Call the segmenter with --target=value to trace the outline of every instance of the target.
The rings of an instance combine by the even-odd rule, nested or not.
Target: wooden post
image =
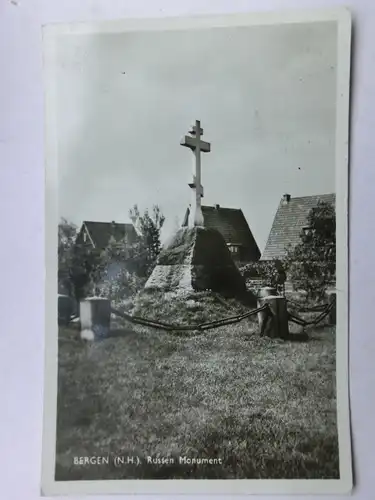
[[[330,311],[328,315],[328,321],[330,325],[336,325],[336,308],[337,310],[336,303],[336,291],[334,290],[329,290],[325,292],[328,300],[328,303],[331,304],[333,303],[332,309]]]
[[[99,297],[92,297],[81,301],[80,304],[81,338],[87,340],[96,340],[104,338],[108,336],[110,327],[110,316],[111,314],[110,309],[111,307],[110,300]]]
[[[268,296],[272,296],[276,295],[276,289],[272,287],[264,287],[259,290],[258,295],[257,307],[262,307],[260,306],[264,305],[263,298]],[[262,311],[257,314],[258,318],[258,321],[260,329],[260,334],[263,335],[266,324],[269,319],[269,310],[264,310],[266,311]]]
[[[275,296],[277,295],[276,288],[272,287],[264,287],[260,289],[259,294],[259,298],[262,298],[268,296]]]
[[[258,313],[259,323],[261,335],[268,336],[272,338],[276,338],[287,339],[289,336],[288,313],[287,308],[287,303],[285,298],[281,296],[271,295],[259,299],[258,305],[268,304],[269,308],[268,315],[266,312]],[[259,319],[259,313],[261,316]]]

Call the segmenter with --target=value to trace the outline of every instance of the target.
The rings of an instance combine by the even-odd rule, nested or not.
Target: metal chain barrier
[[[111,308],[111,313],[112,313],[132,323],[170,331],[191,331],[198,330],[200,331],[217,328],[223,326],[237,323],[256,314],[269,308],[268,304],[263,305],[263,306],[246,313],[209,322],[192,325],[176,325],[138,316],[134,316],[118,310]]]
[[[294,308],[298,309],[298,311],[302,313],[317,312],[322,312],[326,310],[326,307],[330,304],[326,303],[320,304],[309,308],[301,306],[302,305],[290,299],[287,299],[287,302],[291,304]]]
[[[268,303],[264,305],[248,312],[208,322],[190,325],[182,324],[174,324],[152,319],[146,317],[136,316],[123,312],[111,307],[110,312],[115,315],[132,323],[168,331],[203,331],[237,323],[246,319],[263,311],[267,311],[268,316],[272,316],[272,312]],[[333,302],[325,305],[321,305],[308,309],[300,309],[301,312],[317,312],[321,311],[319,315],[313,320],[307,321],[299,316],[288,311],[288,321],[304,327],[312,325],[316,325],[322,321],[331,311],[335,304]]]
[[[289,312],[288,314],[289,320],[290,321],[304,327],[311,325],[316,325],[324,319],[329,313],[334,306],[334,302],[326,305],[324,310],[314,319],[309,321],[307,321],[300,317]]]

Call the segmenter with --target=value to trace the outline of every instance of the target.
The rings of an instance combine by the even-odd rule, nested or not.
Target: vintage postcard
[[[42,494],[152,493],[156,494],[349,493],[352,483],[348,389],[348,137],[351,20],[347,9],[290,12],[45,26],[44,33],[46,88],[46,322],[45,395]]]

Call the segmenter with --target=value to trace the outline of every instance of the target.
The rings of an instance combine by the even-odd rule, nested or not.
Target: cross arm
[[[204,129],[199,126],[199,129],[196,124],[194,127],[193,125],[189,131],[189,133],[193,135],[197,135],[199,131],[199,135],[202,136],[204,132],[203,130]]]
[[[193,150],[197,149],[196,148],[197,140],[195,137],[190,137],[192,136],[185,135],[183,139],[180,141],[180,145],[188,147]],[[210,143],[201,140],[200,142],[199,140],[200,147],[200,151],[205,152],[210,152]]]

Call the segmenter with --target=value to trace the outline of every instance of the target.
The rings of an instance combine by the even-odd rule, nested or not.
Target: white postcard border
[[[42,494],[46,496],[76,494],[191,494],[340,494],[350,493],[352,486],[352,478],[348,374],[348,186],[349,89],[350,71],[351,15],[346,8],[309,11],[305,10],[191,17],[119,20],[94,23],[63,24],[47,25],[43,27],[45,83],[45,146],[46,150],[45,199],[45,250],[46,254],[45,271],[45,368],[42,479]],[[339,440],[340,479],[290,480],[144,480],[54,481],[57,404],[57,353],[58,349],[56,292],[57,288],[57,183],[57,166],[56,107],[54,71],[56,37],[65,34],[96,33],[110,33],[128,31],[198,29],[222,26],[250,26],[323,21],[336,21],[338,26],[336,151],[337,301],[337,329],[340,333],[336,339],[337,359],[337,416]]]

